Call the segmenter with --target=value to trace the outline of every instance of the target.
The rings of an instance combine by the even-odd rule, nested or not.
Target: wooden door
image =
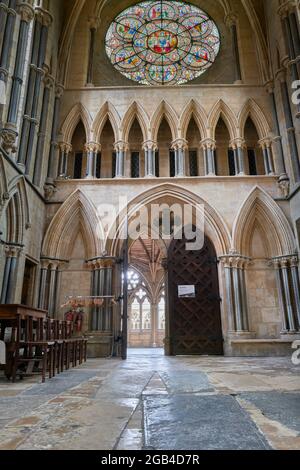
[[[214,248],[210,240],[206,237],[204,246],[200,251],[186,251],[186,240],[173,240],[168,253],[169,309],[171,351],[172,355],[223,355],[223,341],[220,308],[220,299],[218,278],[217,259]],[[179,298],[178,286],[188,286],[195,286],[195,298]]]

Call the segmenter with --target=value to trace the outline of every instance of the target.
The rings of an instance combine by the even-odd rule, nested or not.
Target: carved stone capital
[[[17,153],[16,152],[16,146],[15,144],[18,136],[17,132],[11,129],[5,128],[4,128],[0,130],[0,135],[2,142],[3,149],[7,152]]]
[[[85,145],[85,150],[87,153],[94,152],[92,153],[97,153],[101,151],[101,145],[98,143],[94,142],[90,142],[86,144]]]
[[[129,144],[127,142],[120,140],[121,141],[117,141],[114,145],[114,148],[116,152],[124,152],[128,150],[129,148]]]
[[[49,11],[45,10],[44,9],[40,7],[36,7],[35,9],[35,13],[36,17],[38,20],[43,26],[50,27],[53,21],[53,18]]]
[[[242,149],[246,148],[246,143],[244,139],[240,138],[235,138],[237,139],[233,139],[230,143],[230,147],[233,149],[243,148]]]
[[[60,142],[59,145],[60,150],[62,153],[66,153],[67,154],[71,152],[72,150],[72,145],[69,143],[64,142]]]
[[[208,138],[201,141],[200,144],[203,150],[215,150],[216,146],[216,141],[212,139]]]
[[[44,189],[44,196],[46,200],[47,201],[51,200],[51,199],[53,196],[57,191],[56,187],[52,184],[45,184]]]
[[[294,0],[287,0],[280,5],[277,11],[278,11],[278,15],[283,19],[285,18],[292,12],[297,8],[297,2]]]
[[[18,258],[20,255],[22,251],[22,247],[18,246],[8,245],[5,246],[5,251],[6,257],[13,258]]]
[[[176,140],[172,142],[172,149],[175,150],[187,150],[188,148],[188,142],[184,139],[176,139]]]
[[[150,140],[143,142],[143,148],[146,152],[148,150],[152,151],[156,151],[158,148],[158,146],[157,142]]]
[[[237,25],[238,19],[238,15],[233,12],[232,11],[227,14],[226,13],[225,19],[225,23],[228,28],[232,28],[230,27]]]
[[[21,17],[21,21],[23,21],[27,23],[30,23],[34,17],[34,12],[33,8],[27,3],[23,2],[18,4],[18,10],[17,10]]]

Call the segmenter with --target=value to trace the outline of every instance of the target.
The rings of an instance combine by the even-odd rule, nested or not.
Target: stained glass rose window
[[[214,62],[220,50],[220,36],[217,26],[209,16],[199,8],[189,4],[173,0],[161,1],[145,1],[127,9],[117,16],[110,26],[106,36],[106,52],[112,63],[117,70],[128,78],[144,85],[167,85],[184,84],[202,75]]]

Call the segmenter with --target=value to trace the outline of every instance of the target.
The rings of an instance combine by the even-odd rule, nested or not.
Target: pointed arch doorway
[[[170,355],[223,355],[223,340],[220,305],[221,300],[219,290],[217,258],[215,249],[209,238],[205,236],[205,242],[203,248],[197,251],[186,251],[186,245],[187,241],[184,237],[180,240],[173,240],[169,248],[167,264],[168,276],[168,310],[169,342],[168,351]],[[191,294],[185,294],[184,290],[195,291]]]

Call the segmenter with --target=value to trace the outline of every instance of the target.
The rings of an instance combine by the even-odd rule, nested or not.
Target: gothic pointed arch
[[[0,155],[0,214],[3,207],[5,203],[9,196],[8,191],[8,185],[5,168],[2,155]]]
[[[248,256],[250,253],[250,246],[254,228],[258,226],[264,234],[268,248],[268,252],[271,257],[290,255],[294,253],[295,247],[292,230],[288,221],[280,208],[268,193],[261,188],[256,186],[247,197],[241,207],[234,223],[232,239],[233,244],[232,248],[240,254]]]
[[[95,208],[89,198],[79,189],[72,193],[56,213],[49,226],[44,239],[42,252],[43,256],[48,258],[63,259],[70,257],[70,250],[75,239],[80,231],[84,242],[86,254],[88,258],[92,258],[102,253],[102,243],[104,239],[103,229]]]
[[[179,127],[180,137],[186,139],[189,124],[193,116],[198,128],[201,135],[202,140],[207,139],[207,129],[208,125],[206,112],[198,102],[197,100],[191,99],[186,105],[180,117],[179,122]]]
[[[143,134],[144,142],[151,138],[149,134],[150,123],[149,118],[146,112],[142,106],[137,101],[133,101],[127,110],[122,120],[121,129],[121,138],[126,142],[128,142],[130,130],[135,119],[138,121]]]
[[[252,121],[255,126],[260,139],[267,138],[270,134],[270,127],[267,119],[264,113],[258,104],[253,99],[249,99],[244,105],[239,114],[238,119],[238,126],[240,130],[240,137],[243,138],[245,137],[245,126],[248,118],[250,117]]]
[[[157,141],[158,131],[163,118],[165,118],[169,125],[171,130],[172,135],[172,139],[175,140],[178,138],[178,117],[175,111],[171,105],[163,99],[152,116],[150,122],[151,136],[152,140]]]
[[[230,135],[231,140],[233,140],[237,137],[236,133],[237,125],[237,120],[235,115],[229,106],[221,99],[216,102],[211,111],[208,118],[208,127],[211,135],[210,136],[213,140],[215,137],[215,133],[218,122],[221,116],[226,125]]]
[[[76,128],[80,121],[82,122],[85,129],[86,139],[88,143],[90,141],[91,133],[92,119],[90,115],[85,106],[80,103],[76,103],[73,107],[65,119],[63,124],[61,128],[61,132],[63,141],[70,144],[74,133]]]
[[[124,228],[127,218],[128,212],[128,221],[142,206],[148,206],[154,203],[162,203],[169,201],[183,205],[193,206],[198,211],[204,211],[205,221],[205,232],[213,242],[218,255],[226,254],[230,248],[231,242],[230,233],[225,221],[215,208],[202,198],[180,186],[174,184],[169,183],[156,186],[150,190],[144,192],[129,202],[127,206],[117,217],[117,229],[115,233],[110,232],[107,239],[106,250],[112,255],[118,255],[120,248],[119,235],[124,232]]]
[[[114,132],[115,140],[117,143],[121,138],[120,130],[121,126],[121,119],[116,109],[113,104],[107,101],[103,105],[100,109],[94,120],[92,128],[93,140],[96,142],[100,142],[101,134],[104,127],[108,119],[110,121],[112,128]]]
[[[30,213],[29,206],[28,195],[24,176],[19,176],[10,181],[7,188],[8,191],[5,200],[3,211],[6,215],[7,219],[7,242],[14,243],[14,244],[23,245],[24,241],[25,231],[31,227]]]

